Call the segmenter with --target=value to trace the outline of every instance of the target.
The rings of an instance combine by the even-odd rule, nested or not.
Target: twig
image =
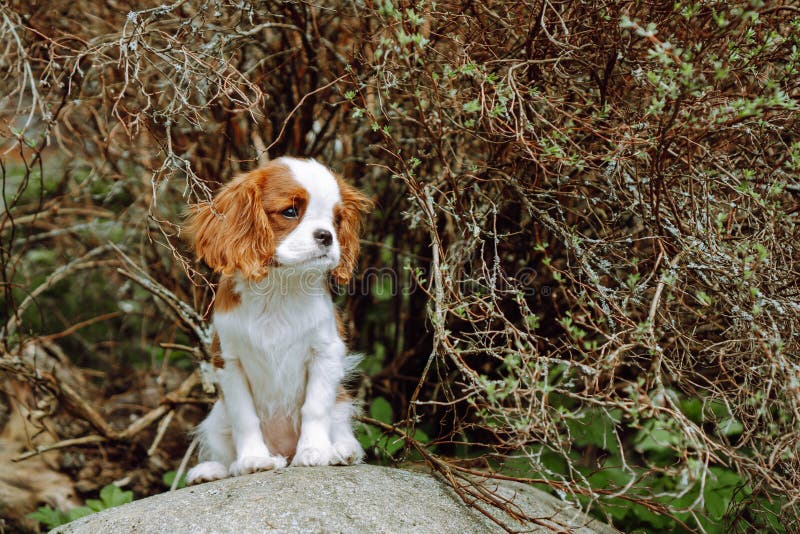
[[[42,379],[50,381],[49,385],[59,398],[72,407],[72,411],[95,426],[102,434],[73,439],[64,440],[57,443],[37,448],[33,451],[27,451],[12,461],[19,461],[49,451],[71,446],[108,441],[128,441],[161,417],[167,412],[171,412],[172,398],[181,399],[200,381],[197,370],[185,379],[176,391],[166,396],[162,405],[152,410],[135,421],[121,432],[117,432],[103,419],[101,415],[68,386],[62,383],[59,388],[55,383],[55,379],[51,375],[42,373]],[[5,357],[0,360],[0,369],[4,369]]]
[[[199,347],[202,353],[204,361],[211,362],[212,356],[210,348],[213,336],[212,328],[206,324],[193,308],[181,300],[165,287],[148,276],[126,255],[119,251],[130,266],[142,274],[137,274],[121,268],[117,269],[118,273],[135,282],[158,298],[170,307],[176,315],[193,333],[200,343]]]
[[[124,441],[129,439],[158,420],[164,415],[171,410],[171,401],[172,397],[181,397],[186,396],[193,387],[199,384],[200,381],[197,370],[186,378],[177,390],[167,395],[162,403],[162,405],[152,410],[136,420],[131,425],[118,435],[117,439]]]
[[[671,271],[675,268],[683,254],[683,250],[673,258],[668,267],[662,275],[657,285],[656,290],[651,303],[648,315],[648,332],[651,345],[656,354],[653,365],[654,375],[657,384],[663,388],[662,373],[663,351],[658,346],[655,334],[655,317],[661,295]],[[659,256],[657,263],[661,259],[663,252]]]
[[[107,210],[95,208],[63,208],[56,206],[55,207],[38,212],[18,217],[14,219],[14,225],[18,226],[42,220],[46,220],[48,216],[69,215],[83,215],[100,218],[114,218],[114,213]],[[4,231],[12,226],[6,226],[5,222],[9,215],[6,211],[4,215],[4,220],[0,225],[0,230]]]
[[[269,156],[268,151],[262,137],[258,131],[254,129],[251,134],[251,139],[255,147],[259,167],[265,166],[269,161]]]
[[[71,411],[90,423],[107,438],[112,439],[118,439],[120,436],[88,402],[86,398],[75,391],[67,384],[62,381],[56,381],[54,377],[49,376],[60,400],[67,403],[68,407],[72,407]]]
[[[184,472],[185,472],[188,462],[197,446],[198,442],[198,438],[195,436],[186,451],[179,466],[174,479],[170,487],[170,491],[175,491]]]
[[[108,441],[106,437],[98,435],[89,435],[78,438],[64,440],[53,444],[37,446],[35,450],[25,452],[12,459],[12,462],[18,462],[43,453],[68,447],[101,443]]]
[[[117,248],[113,245],[105,245],[93,249],[84,255],[57,269],[41,284],[27,296],[17,308],[14,316],[10,317],[6,323],[2,332],[0,332],[0,337],[7,337],[11,335],[15,332],[17,323],[16,319],[22,315],[30,304],[40,295],[57,283],[77,271],[97,267],[107,264],[102,261],[88,261],[94,258]]]
[[[162,440],[166,430],[174,417],[175,412],[174,408],[167,413],[167,414],[159,423],[156,435],[151,445],[148,449],[147,454],[148,456],[152,456],[155,452],[161,440]]]
[[[288,123],[297,111],[305,102],[307,98],[332,86],[349,76],[348,74],[344,74],[330,82],[307,93],[303,96],[297,104],[289,113],[285,118],[282,124],[282,126],[278,134],[271,144],[267,148],[265,152],[268,153],[282,138]]]
[[[39,337],[42,339],[53,340],[68,336],[80,329],[96,323],[121,316],[123,312],[115,311],[88,319],[74,324],[68,328],[60,332]]]

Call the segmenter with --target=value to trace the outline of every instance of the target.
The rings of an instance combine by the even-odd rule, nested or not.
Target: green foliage
[[[87,507],[81,507],[75,508],[65,513],[47,506],[40,506],[36,512],[29,513],[27,517],[35,520],[42,524],[49,530],[84,516],[95,512]]]
[[[637,481],[658,493],[681,493],[679,498],[663,497],[655,499],[656,504],[677,508],[691,508],[693,512],[673,512],[673,517],[657,513],[645,506],[629,499],[602,496],[594,499],[579,495],[579,500],[585,505],[591,504],[601,517],[608,516],[617,524],[624,524],[628,532],[682,532],[681,523],[691,524],[698,520],[706,532],[723,534],[730,530],[723,520],[732,506],[740,506],[749,500],[751,492],[740,475],[728,468],[714,467],[705,472],[695,463],[693,471],[670,475],[635,465],[625,465],[620,453],[618,429],[631,424],[621,420],[622,410],[607,412],[595,409],[576,411],[577,417],[569,419],[567,424],[572,443],[577,448],[570,456],[573,467],[552,451],[546,450],[531,451],[531,456],[514,458],[502,463],[501,472],[513,476],[538,479],[569,476],[571,468],[575,468],[595,487],[615,492]],[[653,467],[674,465],[677,450],[676,433],[663,421],[647,420],[630,438],[621,439],[623,446],[632,446],[642,454],[643,463]],[[592,466],[583,466],[577,451],[591,446],[601,452]],[[694,398],[686,403],[686,408],[700,418],[703,404]],[[762,500],[758,505],[765,508],[769,503]],[[627,496],[636,498],[636,493]]]
[[[364,424],[357,427],[356,438],[365,450],[374,454],[381,463],[393,462],[396,456],[405,446],[405,441],[401,436],[386,432],[370,424]],[[384,397],[376,397],[369,406],[369,416],[383,423],[391,425],[394,421],[394,413],[391,405]],[[415,428],[411,435],[413,439],[423,444],[430,443],[430,436],[420,428]],[[419,459],[419,454],[412,449],[410,459]]]
[[[162,476],[162,482],[166,487],[171,488],[178,471],[172,470],[165,472]],[[186,478],[185,474],[183,474],[175,488],[178,489],[186,487]]]
[[[27,515],[27,517],[35,520],[50,529],[88,515],[127,503],[132,502],[134,494],[130,491],[124,491],[112,484],[103,487],[99,494],[99,499],[87,499],[85,506],[77,507],[65,512],[60,511],[48,506],[41,506],[38,510]]]
[[[87,499],[86,503],[89,508],[95,512],[110,508],[131,502],[133,499],[133,493],[130,491],[123,491],[117,485],[109,484],[102,488],[99,495],[101,499]]]

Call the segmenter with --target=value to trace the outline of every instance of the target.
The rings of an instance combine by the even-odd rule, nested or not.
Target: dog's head
[[[189,214],[188,228],[193,238],[196,254],[217,272],[228,275],[238,273],[249,279],[260,279],[273,267],[293,269],[299,273],[310,270],[330,271],[337,283],[344,284],[349,281],[358,257],[361,219],[371,205],[369,199],[314,160],[284,157],[272,161],[261,168],[236,178],[221,189],[212,202],[194,206]]]

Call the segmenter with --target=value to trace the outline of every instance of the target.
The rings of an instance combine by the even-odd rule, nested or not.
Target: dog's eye
[[[287,218],[293,219],[298,217],[298,212],[296,208],[295,207],[291,207],[286,209],[281,212],[281,215]]]

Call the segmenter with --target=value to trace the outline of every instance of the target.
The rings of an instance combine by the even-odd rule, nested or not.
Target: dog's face
[[[291,158],[280,158],[259,169],[238,177],[223,187],[215,197],[213,203],[195,206],[190,215],[188,227],[193,237],[197,255],[216,271],[228,275],[238,273],[249,279],[257,279],[266,275],[270,268],[281,267],[301,273],[312,269],[331,272],[337,283],[346,284],[352,275],[359,251],[358,236],[362,217],[371,204],[367,198],[337,177],[316,161]]]

